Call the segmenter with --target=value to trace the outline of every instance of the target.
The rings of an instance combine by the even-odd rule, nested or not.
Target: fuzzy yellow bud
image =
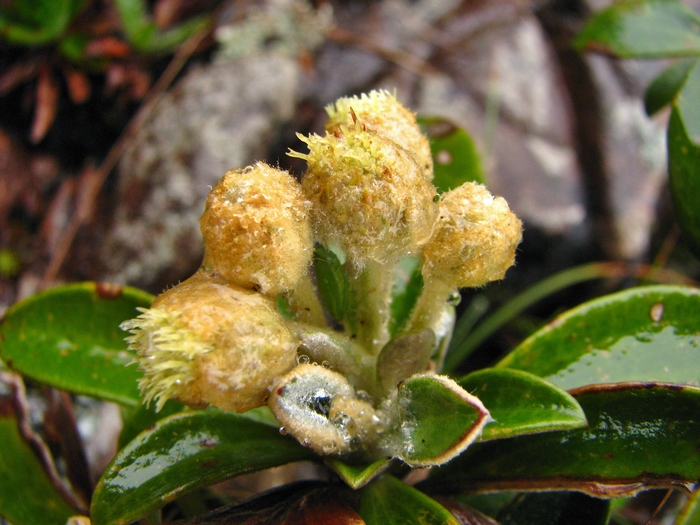
[[[274,302],[266,296],[230,285],[222,279],[212,278],[200,271],[189,279],[160,295],[149,309],[143,310],[140,316],[121,325],[122,329],[130,331],[132,335],[127,338],[131,349],[137,351],[139,368],[145,373],[139,384],[146,402],[155,401],[159,410],[169,398],[175,398],[193,406],[213,405],[225,410],[243,412],[264,404],[273,380],[296,366],[296,352],[297,342],[276,310]]]
[[[293,288],[307,270],[313,254],[312,232],[307,211],[308,205],[304,199],[298,182],[286,172],[270,167],[262,162],[250,167],[229,171],[210,192],[200,224],[205,246],[203,267],[244,288],[259,290],[271,296]]]
[[[430,237],[438,206],[433,201],[436,191],[432,184],[422,176],[420,169],[409,153],[394,142],[375,133],[355,127],[346,129],[341,133],[298,137],[309,146],[309,154],[289,153],[307,161],[308,169],[302,181],[303,192],[312,203],[312,217],[318,240],[325,245],[335,245],[341,248],[357,266],[361,267],[369,261],[385,263],[415,250]]]
[[[439,204],[439,214],[433,234],[423,249],[424,262],[423,273],[427,280],[439,280],[453,287],[475,287],[503,278],[507,269],[514,264],[515,251],[522,237],[522,228],[520,220],[511,212],[504,198],[492,196],[484,186],[473,183],[468,183],[443,194]]]
[[[394,141],[411,154],[419,165],[426,180],[431,181],[433,177],[433,161],[428,139],[423,135],[417,123],[415,114],[399,102],[394,95],[385,90],[376,90],[358,97],[344,97],[326,107],[329,118],[326,124],[326,130],[333,133],[357,123],[367,129]]]

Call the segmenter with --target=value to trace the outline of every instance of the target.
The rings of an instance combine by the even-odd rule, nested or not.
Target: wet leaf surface
[[[132,288],[96,283],[80,283],[58,287],[35,295],[13,306],[0,324],[0,358],[11,368],[43,383],[68,391],[134,406],[139,403],[138,379],[140,374],[135,366],[127,366],[134,357],[124,340],[125,333],[118,327],[120,323],[137,315],[136,308],[149,306],[153,296]]]
[[[475,372],[458,381],[459,385],[482,401],[494,420],[486,426],[479,440],[484,440],[512,437],[517,435],[584,427],[587,423],[582,408],[571,395],[550,383],[532,374],[516,370],[491,368]]]
[[[575,391],[574,395],[586,413],[589,428],[525,436],[474,444],[462,455],[446,465],[433,470],[430,477],[420,488],[441,493],[478,489],[517,490],[580,490],[599,497],[625,495],[650,487],[685,487],[700,478],[700,452],[697,445],[700,432],[700,389],[673,385],[631,383],[590,387]]]
[[[562,388],[569,389],[591,384],[630,381],[652,381],[696,385],[700,376],[700,333],[697,322],[700,305],[700,294],[696,288],[677,286],[651,286],[634,288],[593,300],[565,313],[528,338],[496,365],[523,370],[544,378]]]
[[[291,438],[280,434],[278,429],[233,413],[225,413],[211,410],[177,414],[160,421],[150,430],[141,434],[120,451],[103,475],[95,490],[90,514],[94,525],[128,524],[171,501],[183,493],[221,481],[237,475],[314,457],[312,451],[301,446]]]

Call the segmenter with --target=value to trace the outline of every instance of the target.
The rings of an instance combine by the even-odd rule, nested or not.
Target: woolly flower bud
[[[262,162],[248,168],[228,171],[210,193],[200,223],[205,245],[204,267],[244,288],[257,289],[269,295],[276,295],[285,290],[292,289],[307,270],[313,253],[312,233],[307,213],[308,203],[303,199],[299,183],[286,172],[270,167]]]
[[[417,249],[430,235],[437,212],[437,206],[433,201],[436,191],[432,184],[424,179],[418,166],[409,154],[394,142],[375,133],[355,128],[336,135],[327,133],[324,137],[314,135],[307,137],[299,136],[309,147],[309,154],[289,153],[307,161],[308,169],[302,181],[303,192],[312,202],[312,216],[318,240],[326,246],[333,244],[339,247],[360,267],[370,260],[384,263]]]
[[[443,194],[439,204],[439,216],[432,236],[423,251],[424,259],[423,273],[426,279],[433,279],[447,283],[455,287],[475,287],[503,278],[507,269],[514,264],[515,250],[521,239],[522,233],[521,222],[510,210],[505,200],[500,197],[493,197],[484,186],[473,183],[468,183]]]
[[[273,380],[291,369],[296,363],[296,341],[277,312],[272,300],[260,294],[232,286],[221,279],[214,279],[200,272],[186,281],[160,295],[149,310],[144,309],[139,317],[121,324],[121,328],[132,333],[127,339],[131,348],[138,353],[137,361],[144,375],[138,384],[147,402],[155,400],[159,411],[169,398],[176,398],[192,406],[212,405],[225,410],[243,412],[264,404]]]
[[[358,97],[344,97],[325,107],[330,119],[326,122],[326,131],[335,132],[344,127],[353,126],[356,122],[367,129],[394,141],[411,154],[419,165],[426,180],[431,181],[433,177],[433,161],[428,139],[423,135],[417,123],[415,114],[399,102],[394,95],[385,90],[376,90]]]

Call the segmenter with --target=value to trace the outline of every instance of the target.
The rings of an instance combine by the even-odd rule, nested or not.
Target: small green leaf
[[[312,451],[301,446],[292,439],[281,435],[278,429],[252,420],[237,414],[220,412],[211,410],[177,414],[158,422],[152,430],[142,433],[119,453],[104,473],[95,490],[91,511],[93,525],[108,525],[129,524],[186,492],[221,481],[237,475],[314,457]]]
[[[645,108],[648,115],[653,115],[664,107],[672,102],[685,83],[689,73],[698,60],[697,58],[686,58],[674,62],[652,81],[645,93]]]
[[[400,425],[395,434],[390,437],[394,455],[412,466],[425,466],[443,464],[461,453],[480,435],[483,428],[491,419],[488,412],[479,399],[467,392],[452,380],[445,376],[425,375],[414,375],[399,385],[398,401]]]
[[[478,150],[474,141],[465,130],[440,117],[420,117],[418,121],[423,131],[429,139],[434,165],[434,176],[433,183],[440,194],[462,185],[466,182],[472,182],[485,183],[485,178]]]
[[[35,295],[13,306],[7,313],[0,326],[0,356],[7,366],[43,383],[72,392],[135,406],[139,404],[139,393],[137,383],[140,373],[135,366],[127,366],[135,355],[127,349],[124,332],[119,329],[120,323],[137,315],[136,307],[149,307],[153,296],[133,288],[95,283],[79,283],[58,287]]]
[[[459,521],[449,512],[436,501],[419,491],[394,477],[386,475],[381,477],[362,489],[362,496],[359,514],[367,525],[459,525]]]
[[[37,458],[18,431],[17,422],[7,400],[0,400],[0,515],[13,523],[24,525],[65,525],[67,518],[78,513],[69,506],[51,484]]]
[[[563,314],[528,338],[496,365],[523,370],[544,378],[566,390],[590,384],[630,381],[655,381],[696,385],[700,376],[700,334],[698,330],[698,313],[700,309],[700,294],[696,288],[660,285],[634,288],[588,302]]]
[[[347,485],[353,489],[361,488],[371,481],[377,476],[386,471],[390,464],[390,458],[382,458],[370,464],[355,465],[351,465],[335,458],[327,458],[326,462],[340,477]]]
[[[691,9],[679,2],[672,0],[628,0],[615,3],[609,7],[598,12],[591,18],[575,40],[574,45],[578,48],[613,54],[622,58],[647,58],[691,56],[700,54],[700,20]]]
[[[588,424],[583,410],[573,397],[565,391],[532,374],[518,370],[489,368],[481,370],[468,375],[458,382],[465,390],[478,397],[489,411],[494,421],[486,426],[480,438],[481,441],[511,437],[518,435],[584,427]]]
[[[700,451],[697,446],[700,429],[700,389],[675,385],[640,383],[625,383],[613,385],[596,385],[574,391],[574,395],[586,414],[590,428],[538,434],[473,444],[467,451],[453,461],[432,471],[431,476],[420,488],[446,493],[467,490],[580,490],[599,497],[615,497],[654,487],[682,487],[700,480]]]
[[[391,316],[389,322],[389,332],[391,337],[394,338],[404,330],[417,301],[423,289],[424,284],[421,269],[420,260],[415,257],[403,257],[399,263],[395,277],[392,290],[392,298],[390,306]]]
[[[545,492],[543,493],[530,493],[522,494],[497,516],[500,525],[607,525],[610,507],[610,501],[575,492]]]
[[[314,266],[320,298],[324,307],[337,322],[342,323],[346,316],[350,305],[351,289],[347,274],[340,259],[334,250],[317,245],[314,254]]]

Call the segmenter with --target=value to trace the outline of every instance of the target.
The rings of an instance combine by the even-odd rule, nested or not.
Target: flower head
[[[461,186],[443,194],[439,204],[439,214],[433,234],[423,249],[424,262],[423,273],[427,280],[433,279],[445,282],[454,287],[475,287],[503,278],[507,269],[514,264],[515,251],[522,237],[522,226],[520,221],[510,210],[505,200],[500,197],[494,197],[484,186],[474,183],[466,183]]]
[[[296,363],[296,341],[276,310],[273,302],[261,294],[239,288],[200,271],[189,279],[160,295],[149,310],[144,309],[139,317],[121,324],[122,329],[130,331],[132,335],[127,338],[131,348],[137,352],[139,366],[144,373],[139,385],[146,401],[154,400],[159,410],[169,398],[175,398],[194,406],[212,405],[228,411],[242,412],[264,404],[273,380],[291,369]]]
[[[312,220],[318,240],[325,245],[335,245],[341,248],[355,264],[361,267],[369,260],[384,263],[416,250],[430,235],[437,212],[437,207],[433,200],[437,190],[424,178],[419,167],[409,153],[393,141],[372,131],[354,127],[341,129],[338,133],[300,137],[309,147],[309,154],[290,153],[307,161],[308,169],[302,181],[303,192],[312,203]]]
[[[286,172],[271,167],[263,163],[259,163],[246,169],[229,170],[210,192],[200,223],[205,245],[204,267],[242,287],[259,290],[272,296],[292,288],[307,270],[313,254],[312,232],[307,211],[308,206],[303,197],[298,182]]]

